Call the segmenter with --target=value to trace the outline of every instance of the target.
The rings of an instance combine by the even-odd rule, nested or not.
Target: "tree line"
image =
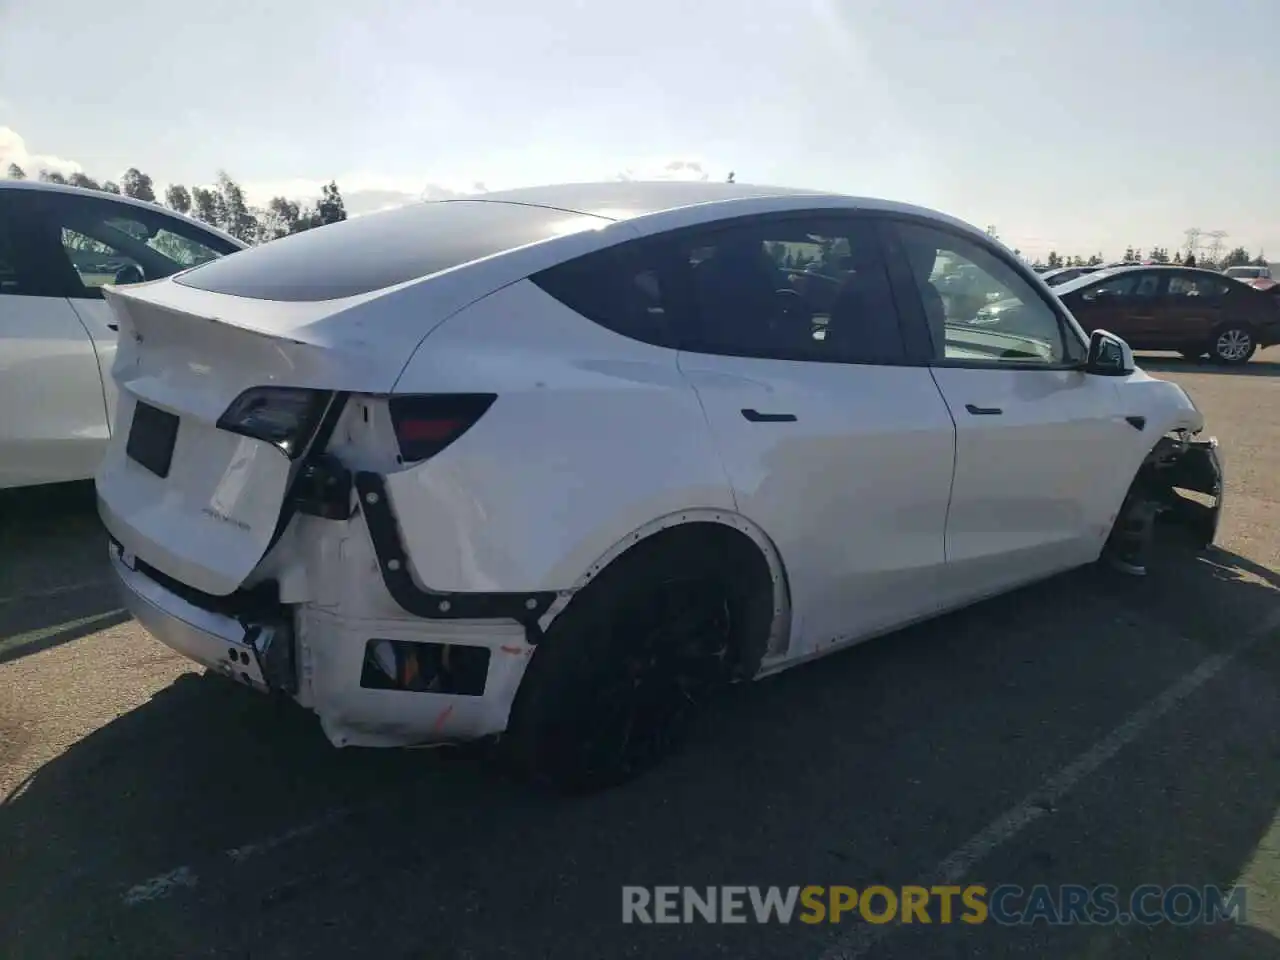
[[[1209,269],[1224,270],[1230,267],[1251,265],[1266,266],[1268,262],[1263,252],[1253,256],[1245,247],[1236,247],[1217,260],[1205,255],[1197,257],[1190,251],[1184,256],[1181,251],[1175,250],[1172,256],[1165,247],[1153,247],[1144,255],[1142,249],[1128,246],[1120,262],[1137,264],[1148,261],[1161,264],[1196,266]],[[1043,263],[1038,257],[1032,266],[1037,269],[1052,269],[1063,267],[1098,266],[1106,262],[1099,252],[1088,257],[1059,255],[1056,251],[1051,251]]]
[[[1252,257],[1244,247],[1237,247],[1216,260],[1207,255],[1196,256],[1190,249],[1185,256],[1177,249],[1171,257],[1167,248],[1154,245],[1144,258],[1142,249],[1129,245],[1120,262],[1138,264],[1148,260],[1154,263],[1191,266],[1222,271],[1230,267],[1252,265],[1267,266],[1268,262],[1263,251]],[[1086,258],[1079,255],[1064,256],[1053,249],[1044,261],[1037,257],[1031,266],[1038,271],[1068,267],[1099,266],[1107,262],[1099,251]],[[995,225],[988,225],[985,232],[993,239],[1000,239]],[[1013,249],[1015,256],[1025,260],[1021,250]]]
[[[164,203],[176,212],[194,217],[226,232],[249,244],[258,244],[348,218],[338,185],[333,181],[323,186],[321,196],[312,203],[300,202],[283,197],[273,197],[264,209],[247,205],[243,188],[224,171],[218,171],[216,183],[211,187],[187,186],[171,183],[164,191]],[[149,202],[158,202],[153,177],[131,166],[117,182],[109,180],[99,181],[81,172],[64,175],[55,171],[42,170],[37,177],[40,181],[68,185],[125,196]],[[26,171],[12,162],[6,171],[9,179],[27,179]]]

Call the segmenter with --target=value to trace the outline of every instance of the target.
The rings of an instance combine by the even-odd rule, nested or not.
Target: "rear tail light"
[[[497,399],[495,394],[440,394],[436,395],[402,395],[389,398],[388,405],[402,461],[407,462],[423,461],[439,453],[469,430]]]
[[[250,389],[238,396],[218,420],[217,428],[272,443],[293,460],[300,456],[317,428],[332,395],[327,392],[298,388],[260,387]]]

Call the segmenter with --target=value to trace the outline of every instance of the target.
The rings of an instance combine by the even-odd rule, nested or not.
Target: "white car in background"
[[[120,328],[118,430],[96,480],[113,566],[131,611],[158,639],[209,668],[312,708],[334,745],[401,746],[502,735],[499,744],[520,769],[570,788],[615,783],[653,763],[677,738],[690,711],[726,682],[765,676],[856,642],[1108,555],[1138,573],[1154,514],[1177,509],[1205,544],[1214,539],[1220,500],[1205,508],[1174,496],[1174,487],[1221,495],[1216,442],[1196,439],[1204,420],[1180,386],[1138,372],[1126,345],[1100,330],[1087,339],[1057,297],[1008,251],[965,223],[917,207],[822,193],[716,184],[618,183],[539,188],[406,206],[276,241],[156,283],[106,293]],[[953,323],[929,279],[941,260],[976,271],[986,286],[1026,305],[1018,335]],[[841,288],[815,309],[779,263],[836,259]]]
[[[102,296],[102,286],[156,279],[245,247],[241,240],[151,203],[92,190],[30,181],[0,180],[0,489],[92,478],[111,435],[116,390],[109,374],[115,353],[116,325]]]
[[[1260,266],[1255,264],[1229,267],[1223,272],[1225,276],[1242,281],[1269,280],[1273,279],[1269,266]]]

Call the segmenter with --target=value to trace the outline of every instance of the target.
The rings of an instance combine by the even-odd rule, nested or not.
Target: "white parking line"
[[[1248,649],[1280,629],[1280,609],[1276,609],[1229,652],[1211,656],[1131,715],[1104,737],[1015,805],[995,819],[936,865],[930,873],[932,885],[956,885],[985,857],[1014,838],[1028,826],[1051,812],[1055,803],[1079,783],[1136,740],[1156,721],[1169,713]],[[863,956],[897,929],[894,925],[854,925],[820,955],[820,960],[854,960]]]
[[[114,619],[124,612],[123,608],[115,608],[87,616],[49,625],[9,637],[0,637],[0,656],[7,656],[22,647],[32,647],[58,634],[77,629],[94,627],[96,623],[101,625],[100,630],[111,626]]]
[[[224,850],[222,854],[234,864],[240,864],[256,856],[318,831],[343,819],[351,812],[347,809],[337,808],[323,814],[315,819],[264,839]],[[166,897],[180,888],[189,888],[197,885],[198,877],[189,866],[182,866],[150,878],[129,888],[121,898],[126,906],[134,906]]]
[[[249,858],[311,834],[344,818],[348,811],[341,809],[335,809],[314,820],[261,841],[229,849],[224,852],[234,863],[240,863]]]
[[[124,903],[131,906],[164,897],[178,887],[195,887],[198,881],[196,876],[187,866],[182,866],[130,888],[123,897]]]

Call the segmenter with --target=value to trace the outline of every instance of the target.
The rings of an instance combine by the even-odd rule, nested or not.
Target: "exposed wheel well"
[[[770,543],[759,543],[752,534],[722,520],[698,518],[685,514],[671,518],[672,525],[662,525],[662,521],[636,532],[592,567],[564,609],[570,609],[574,603],[608,590],[621,579],[660,574],[671,557],[684,555],[691,551],[709,552],[717,558],[718,566],[751,598],[734,630],[734,676],[741,679],[755,675],[764,656],[778,651],[788,641],[790,621],[789,593],[781,563]]]

